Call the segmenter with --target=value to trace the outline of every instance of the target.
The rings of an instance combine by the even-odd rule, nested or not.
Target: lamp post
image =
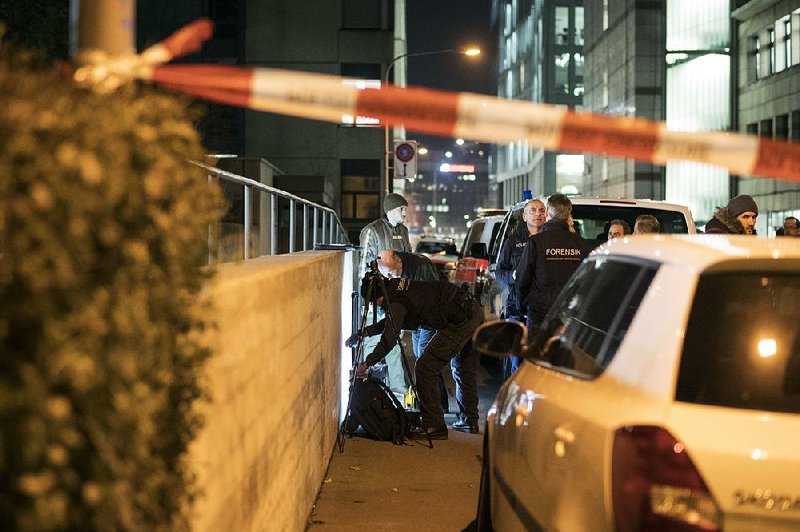
[[[403,58],[455,53],[473,57],[480,55],[480,49],[476,47],[470,47],[462,50],[454,49],[446,49],[431,51],[405,53],[395,57],[388,63],[384,71],[382,82],[382,86],[388,85],[389,75],[392,68],[396,62]],[[389,139],[389,128],[388,123],[384,125],[385,139],[385,179],[384,196],[392,192],[392,176],[390,170],[390,160],[392,156]]]

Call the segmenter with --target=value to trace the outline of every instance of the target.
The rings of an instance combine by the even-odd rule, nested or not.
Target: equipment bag
[[[390,441],[396,444],[403,444],[408,428],[408,421],[405,410],[398,400],[384,383],[372,377],[364,379],[357,378],[352,386],[349,418],[345,427],[345,432],[352,435],[358,427],[362,427],[367,436],[377,440]]]

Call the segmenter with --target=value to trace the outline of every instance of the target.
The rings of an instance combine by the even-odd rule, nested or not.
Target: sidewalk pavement
[[[410,441],[402,445],[356,437],[345,439],[343,454],[336,448],[316,503],[309,519],[307,530],[318,532],[325,530],[444,531],[460,531],[466,529],[475,518],[482,458],[483,428],[486,412],[500,384],[500,361],[484,361],[478,375],[481,417],[481,434],[470,434],[449,430],[449,440],[434,441],[432,450],[425,442]],[[457,411],[453,383],[450,378],[446,382],[450,395],[450,412]],[[450,426],[457,418],[456,414],[448,414],[445,419]]]

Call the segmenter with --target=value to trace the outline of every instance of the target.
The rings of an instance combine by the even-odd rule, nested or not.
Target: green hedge
[[[206,267],[209,224],[221,214],[220,194],[188,160],[204,156],[186,101],[133,85],[105,97],[75,88],[54,69],[24,52],[0,48],[0,390],[0,530],[173,530],[186,528],[194,490],[185,460],[187,447],[202,422],[191,406],[201,395],[200,370],[209,353],[199,340],[204,326],[199,295],[210,274]]]

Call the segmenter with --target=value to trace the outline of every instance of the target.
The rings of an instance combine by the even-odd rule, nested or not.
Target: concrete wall
[[[244,263],[221,265],[210,291],[216,328],[209,333],[213,354],[206,373],[212,401],[201,408],[206,423],[191,450],[190,459],[202,494],[196,503],[192,527],[196,531],[302,530],[320,488],[336,439],[340,410],[341,357],[342,333],[343,279],[347,279],[351,254],[319,251],[258,258]],[[348,297],[352,286],[345,286],[344,296]]]

